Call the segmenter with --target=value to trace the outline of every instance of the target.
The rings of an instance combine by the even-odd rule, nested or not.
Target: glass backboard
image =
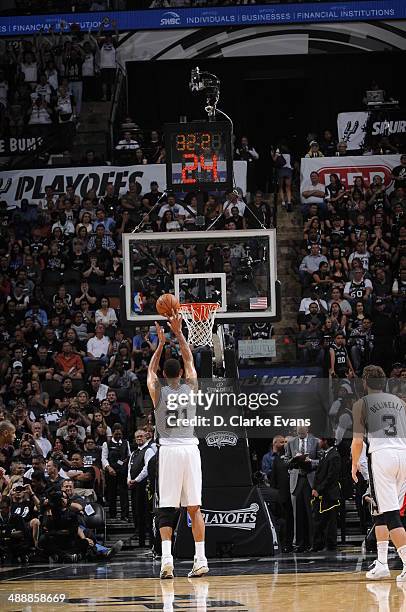
[[[276,320],[279,314],[279,285],[277,281],[276,246],[276,230],[212,231],[193,231],[127,234],[123,234],[124,285],[122,292],[122,311],[129,323],[142,324],[164,319],[156,313],[155,302],[162,293],[175,293],[182,302],[216,301],[221,305],[215,319],[220,322],[248,322],[254,320]]]

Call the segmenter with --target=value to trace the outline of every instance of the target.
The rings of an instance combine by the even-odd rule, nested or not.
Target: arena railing
[[[114,91],[111,106],[109,122],[109,148],[112,156],[115,144],[118,140],[119,132],[119,124],[120,120],[123,116],[128,114],[128,99],[127,74],[125,69],[125,65],[118,64],[117,67]]]

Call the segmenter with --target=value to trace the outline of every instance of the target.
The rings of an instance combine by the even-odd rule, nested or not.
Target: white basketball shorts
[[[159,449],[159,469],[158,473],[159,493],[159,507],[174,507],[201,506],[202,481],[201,462],[199,447],[195,444],[188,445],[162,445]]]
[[[378,508],[378,512],[381,514],[389,511],[398,510],[402,507],[405,494],[406,494],[406,454],[405,450],[387,448],[375,451],[371,455],[371,474],[375,498]]]

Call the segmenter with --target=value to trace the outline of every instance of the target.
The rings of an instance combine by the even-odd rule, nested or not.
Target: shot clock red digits
[[[194,184],[197,182],[197,178],[189,174],[199,170],[199,162],[200,164],[200,170],[203,171],[211,172],[211,181],[216,182],[219,180],[217,166],[217,156],[214,154],[211,155],[211,164],[207,164],[203,155],[198,156],[198,155],[190,153],[184,153],[182,157],[186,164],[187,165],[182,165],[182,183],[187,184]],[[191,159],[191,164],[186,162]]]
[[[217,121],[207,121],[177,124],[166,124],[165,127],[167,188],[176,192],[198,191],[200,189],[211,191],[219,190],[224,191],[230,188],[233,183],[233,166],[231,140],[232,140],[231,127],[228,123]]]

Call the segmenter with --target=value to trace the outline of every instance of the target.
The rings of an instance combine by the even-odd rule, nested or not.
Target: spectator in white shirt
[[[34,422],[32,426],[33,437],[36,443],[40,448],[42,452],[44,459],[52,449],[52,445],[47,438],[43,437],[42,432],[43,434],[43,428],[42,423],[38,422]]]
[[[243,218],[246,206],[244,201],[240,198],[237,190],[234,190],[227,195],[227,199],[223,205],[223,213],[226,220],[232,216],[232,208],[237,207],[239,211],[239,215]]]
[[[183,206],[176,202],[175,196],[171,195],[167,195],[167,203],[162,205],[159,211],[158,215],[161,221],[166,211],[171,211],[175,220],[179,222],[179,221],[183,221],[186,215],[186,211]]]
[[[45,74],[41,74],[39,82],[34,91],[38,94],[37,95],[42,97],[46,102],[48,105],[51,102],[52,88],[48,82],[47,81],[47,77]]]
[[[69,92],[65,86],[61,85],[58,89],[56,110],[58,114],[59,123],[64,123],[72,121],[74,118],[74,114],[75,110],[74,105],[74,99]]]
[[[52,225],[51,231],[53,232],[55,228],[60,228],[64,236],[65,235],[69,235],[73,236],[75,233],[75,228],[73,222],[69,220],[66,218],[66,214],[63,212],[59,214],[59,220]]]
[[[24,54],[23,61],[20,62],[19,67],[20,71],[24,76],[24,81],[29,84],[32,90],[36,87],[38,78],[38,64],[33,54],[29,52]]]
[[[95,336],[89,339],[87,343],[87,357],[84,359],[87,361],[98,361],[102,362],[106,364],[108,360],[108,351],[110,342],[109,338],[105,334],[105,326],[101,323],[97,323],[95,330]]]
[[[125,131],[127,132],[124,132],[124,138],[121,140],[119,142],[116,146],[116,150],[130,150],[139,149],[140,147],[139,143],[131,138],[131,134],[129,131]]]
[[[97,37],[97,42],[99,47],[101,76],[103,97],[103,102],[110,98],[114,84],[117,61],[117,53],[116,48],[118,44],[118,33],[117,28],[114,38],[111,31],[105,32],[103,36],[101,36],[102,30],[106,24],[103,19]],[[111,26],[116,29],[116,22],[112,20]]]
[[[308,209],[311,204],[317,204],[320,209],[324,212],[327,212],[327,206],[325,202],[325,187],[319,180],[319,175],[316,171],[310,172],[310,181],[304,182],[302,192],[301,194],[303,203],[302,210],[303,215],[308,213]]]
[[[49,60],[46,64],[45,74],[47,79],[47,83],[56,91],[57,91],[59,83],[59,74],[54,62]]]
[[[32,105],[28,112],[29,116],[28,125],[38,126],[41,125],[47,125],[52,124],[51,110],[46,101],[46,100],[36,94],[32,94]]]
[[[326,301],[318,297],[317,294],[312,293],[312,297],[306,297],[301,300],[299,308],[299,314],[304,316],[310,314],[309,305],[315,302],[319,305],[320,312],[327,312],[328,310]]]
[[[96,324],[101,322],[105,327],[116,326],[118,321],[116,313],[114,309],[110,307],[110,303],[108,297],[102,297],[100,303],[100,307],[95,313],[95,320]]]
[[[367,270],[369,269],[369,260],[371,253],[367,249],[366,242],[358,241],[356,245],[356,250],[349,255],[348,261],[350,268],[353,268],[353,263],[355,259],[359,259],[364,269]]]

